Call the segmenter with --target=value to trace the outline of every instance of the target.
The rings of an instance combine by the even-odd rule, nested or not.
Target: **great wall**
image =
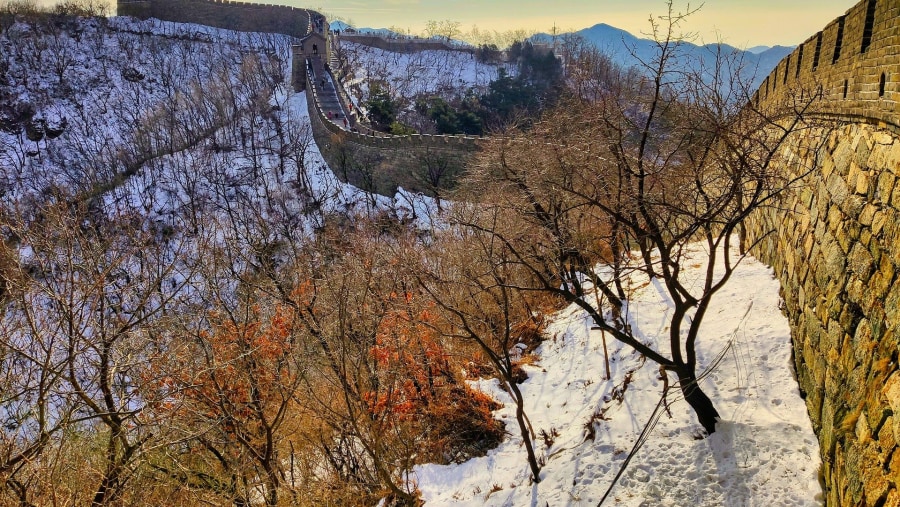
[[[783,150],[784,174],[808,174],[785,194],[778,206],[763,209],[748,221],[749,240],[757,242],[753,253],[776,270],[792,331],[796,372],[821,447],[823,491],[827,506],[900,506],[900,376],[898,349],[900,342],[900,147],[900,0],[862,0],[784,58],[765,80],[749,104],[760,108],[790,101],[799,94],[822,93],[811,114],[819,121],[816,127],[797,132]],[[339,176],[376,191],[390,193],[399,185],[416,190],[432,191],[428,166],[442,166],[452,172],[460,171],[480,140],[461,136],[389,136],[352,130],[353,116],[340,96],[340,84],[325,66],[329,41],[316,22],[321,16],[305,9],[212,0],[119,1],[118,14],[206,24],[224,28],[282,33],[300,38],[321,37],[314,52],[310,44],[295,46],[294,84],[306,91],[314,135],[330,166]],[[825,139],[823,150],[808,149],[819,139]],[[324,44],[326,55],[318,54],[318,44]]]
[[[314,137],[325,159],[338,177],[366,190],[393,196],[399,187],[409,190],[433,194],[452,182],[459,174],[480,143],[479,138],[470,136],[424,135],[395,136],[370,130],[358,124],[349,101],[335,75],[336,67],[331,55],[332,36],[322,15],[312,10],[291,7],[222,0],[119,0],[116,13],[144,19],[152,17],[162,20],[195,23],[227,29],[285,34],[297,38],[299,42],[293,48],[293,83],[296,91],[306,91],[307,99]],[[373,37],[361,36],[353,38],[358,42],[411,51],[441,48],[446,49],[446,43],[412,44],[407,41],[372,42]]]
[[[895,0],[863,0],[804,42],[776,66],[756,94],[762,105],[792,100],[798,93],[821,93],[811,116],[823,122],[813,129],[798,132],[786,148],[784,174],[800,174],[811,168],[809,175],[786,195],[778,207],[761,212],[749,222],[753,238],[761,241],[753,253],[773,267],[781,283],[785,310],[791,324],[797,377],[821,445],[823,486],[827,505],[900,506],[900,449],[900,372],[898,368],[898,342],[900,338],[900,283],[896,283],[900,265],[900,119],[897,107],[900,96],[900,3]],[[820,138],[826,142],[822,150],[812,151],[806,149]]]

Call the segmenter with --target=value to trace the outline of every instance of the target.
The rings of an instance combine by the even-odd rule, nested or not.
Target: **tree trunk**
[[[676,369],[682,392],[687,402],[695,412],[699,422],[704,428],[709,436],[715,432],[715,426],[720,416],[709,397],[703,392],[698,383],[693,368]]]
[[[524,408],[524,402],[520,391],[511,377],[511,371],[506,377],[506,381],[516,404],[516,419],[519,426],[526,450],[527,460],[532,473],[533,482],[537,483],[540,482],[540,467],[538,463],[534,449],[532,440],[525,417]]]

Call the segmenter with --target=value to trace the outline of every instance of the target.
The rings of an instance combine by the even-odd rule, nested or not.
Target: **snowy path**
[[[702,383],[723,417],[715,434],[706,440],[694,439],[700,428],[685,401],[671,404],[671,419],[664,412],[646,444],[642,447],[604,505],[639,506],[820,506],[817,470],[820,462],[817,442],[791,370],[788,323],[778,309],[778,284],[768,268],[753,259],[747,259],[715,300],[707,316],[698,346],[702,370],[733,340],[718,368]],[[581,310],[571,307],[561,312],[548,330],[549,339],[539,348],[540,362],[526,369],[531,377],[522,385],[527,412],[537,433],[544,432],[553,439],[549,448],[539,436],[536,445],[545,462],[540,483],[531,485],[521,439],[512,435],[485,457],[454,466],[427,465],[416,468],[418,484],[427,506],[454,505],[479,506],[596,506],[658,403],[663,387],[656,364],[641,361],[637,354],[609,340],[613,382],[604,381],[602,338]],[[650,283],[638,289],[630,308],[633,328],[648,341],[665,334],[667,305]],[[605,408],[604,420],[597,420],[595,440],[586,439],[586,424],[594,413]],[[634,372],[622,404],[611,396],[629,372]],[[512,404],[508,404],[497,413],[507,424],[507,429],[516,431]],[[492,381],[483,381],[480,386],[503,402],[510,400]]]

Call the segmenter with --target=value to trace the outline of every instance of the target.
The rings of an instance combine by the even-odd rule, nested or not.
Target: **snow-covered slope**
[[[374,81],[386,86],[394,97],[412,99],[419,95],[435,95],[447,98],[464,93],[466,89],[473,88],[484,91],[491,81],[498,77],[498,65],[478,62],[472,54],[459,51],[430,50],[411,53],[401,53],[384,50],[342,40],[340,46],[342,53],[353,72],[344,84],[361,92],[364,100],[367,96],[369,83]]]
[[[716,299],[706,318],[699,345],[701,370],[713,367],[702,385],[722,415],[717,432],[707,439],[697,439],[700,427],[676,388],[668,392],[669,413],[662,407],[657,413],[658,421],[603,505],[692,507],[699,506],[820,506],[817,476],[819,461],[818,445],[792,373],[789,327],[779,310],[778,285],[769,268],[748,258]],[[608,344],[612,381],[605,381],[603,338],[582,310],[573,306],[559,313],[547,332],[548,338],[537,350],[538,362],[525,367],[530,376],[521,387],[544,465],[540,483],[531,483],[520,436],[515,435],[514,407],[495,382],[481,381],[480,387],[507,404],[497,414],[508,423],[509,438],[486,456],[453,466],[424,465],[415,469],[419,488],[428,506],[456,505],[479,506],[596,506],[623,464],[660,401],[664,385],[656,365],[610,339]],[[652,282],[635,279],[629,313],[632,328],[642,340],[653,343],[667,335],[667,318],[671,309]]]
[[[104,195],[109,205],[145,213],[149,219],[177,225],[189,235],[191,209],[206,213],[196,226],[211,227],[220,211],[239,197],[266,219],[282,220],[324,203],[339,211],[381,206],[422,218],[428,211],[427,201],[401,192],[393,201],[366,194],[335,181],[310,137],[305,96],[287,90],[287,41],[280,38],[236,33],[194,26],[118,19],[107,27],[97,23],[84,25],[78,40],[64,33],[56,52],[28,42],[40,39],[22,24],[4,35],[22,37],[15,47],[23,59],[11,59],[3,89],[7,105],[23,103],[34,109],[32,118],[57,127],[64,117],[68,126],[57,138],[30,140],[23,129],[0,132],[0,192],[8,202],[26,202],[54,185],[89,189],[111,177],[100,170],[118,170],[118,164],[86,163],[118,161],[119,149],[141,134],[146,112],[197,89],[208,98],[221,91],[213,84],[229,84],[238,98],[253,95],[237,86],[243,68],[253,70],[244,53],[283,55],[276,66],[285,74],[260,111],[236,102],[235,111],[195,144],[160,154]],[[722,358],[703,386],[725,418],[712,438],[697,440],[698,427],[687,405],[670,392],[671,418],[664,411],[646,444],[639,450],[606,504],[659,506],[817,505],[818,447],[790,369],[789,331],[778,310],[778,285],[767,268],[751,260],[745,262],[710,310],[699,352],[704,366]],[[656,367],[610,340],[612,381],[604,381],[603,340],[581,311],[572,308],[559,313],[522,388],[535,432],[544,462],[541,483],[530,484],[521,441],[514,435],[484,457],[454,466],[421,465],[415,472],[423,498],[431,505],[596,505],[652,415],[664,386]],[[414,60],[409,55],[371,54],[375,74],[388,73],[412,93],[430,90],[442,83],[484,86],[497,69],[483,68],[467,55],[437,55],[448,60]],[[632,281],[631,325],[647,341],[664,335],[668,306],[646,280]],[[289,157],[277,158],[283,141],[278,134],[285,131],[294,144]],[[244,132],[254,132],[266,150],[248,150]],[[491,381],[480,385],[503,402],[508,399]],[[66,54],[61,70],[38,64]],[[507,405],[497,413],[513,429],[512,407]]]
[[[386,208],[409,211],[417,200],[407,194],[398,195],[399,203],[369,195],[337,181],[320,155],[311,134],[305,96],[288,90],[290,62],[290,37],[279,35],[237,32],[196,25],[118,17],[107,19],[72,20],[62,25],[16,23],[0,35],[0,64],[0,194],[10,202],[41,200],[41,194],[57,186],[77,195],[107,186],[105,201],[147,214],[152,218],[168,222],[201,201],[209,214],[237,193],[259,202],[256,207],[264,210],[263,200],[285,199],[292,213],[318,205],[347,212],[381,204]],[[249,148],[247,132],[254,132],[259,149]],[[48,135],[31,136],[29,128],[47,128]],[[285,191],[304,187],[304,192]]]

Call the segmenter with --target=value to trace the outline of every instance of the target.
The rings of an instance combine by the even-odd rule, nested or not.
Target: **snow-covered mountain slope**
[[[0,50],[11,56],[0,80],[4,105],[24,114],[22,122],[50,129],[30,134],[8,114],[9,128],[0,132],[0,193],[8,204],[51,196],[54,185],[86,192],[100,188],[110,211],[129,210],[187,236],[201,231],[218,240],[233,232],[215,227],[217,218],[238,204],[266,223],[278,222],[302,230],[309,210],[342,211],[388,208],[420,218],[428,214],[427,201],[402,192],[391,201],[339,183],[326,165],[311,136],[305,95],[292,93],[285,84],[290,63],[285,40],[189,25],[116,19],[107,26],[91,23],[56,37],[57,47],[42,44],[39,34],[20,24],[3,34]],[[767,268],[748,259],[719,297],[708,315],[700,350],[704,368],[722,358],[703,386],[725,418],[711,439],[695,440],[698,428],[688,407],[670,392],[672,418],[665,411],[609,498],[606,505],[687,506],[816,505],[818,446],[791,373],[789,331],[778,311],[777,285]],[[522,388],[535,432],[544,462],[541,483],[530,484],[521,441],[514,435],[484,457],[453,466],[424,465],[414,471],[426,505],[596,505],[652,415],[664,386],[656,367],[612,341],[608,342],[613,380],[604,380],[603,339],[580,311],[570,308],[559,313]],[[400,55],[372,55],[373,60],[386,58],[385,73],[405,69],[401,81],[411,90],[427,90],[444,78],[474,86],[494,78],[472,58],[403,67]],[[634,280],[630,319],[634,329],[648,342],[664,335],[668,306],[647,280]],[[176,145],[158,149],[164,139],[147,137],[160,118],[185,132]],[[124,149],[137,143],[153,158],[123,174]],[[497,413],[514,433],[512,407],[508,404]],[[185,128],[186,119],[207,121],[208,133]],[[480,385],[503,402],[508,399],[491,381]],[[254,69],[278,70],[280,76],[260,76]],[[254,236],[241,230],[234,241],[247,242]],[[251,77],[271,79],[270,83],[242,81]],[[253,66],[268,59],[273,66]],[[248,59],[247,52],[267,56]]]
[[[820,506],[817,473],[820,461],[817,442],[792,373],[790,337],[787,321],[779,312],[778,284],[770,269],[751,258],[746,260],[718,296],[705,320],[699,345],[701,369],[709,372],[702,384],[722,415],[716,434],[698,440],[700,427],[676,388],[668,392],[669,410],[658,406],[665,385],[656,366],[608,337],[612,381],[605,380],[603,335],[593,330],[586,314],[574,305],[560,312],[547,331],[547,339],[536,351],[537,361],[525,368],[530,377],[520,386],[526,399],[526,412],[538,437],[535,443],[544,463],[540,483],[531,483],[522,442],[515,429],[514,406],[495,382],[481,381],[480,387],[507,404],[496,414],[507,423],[508,439],[486,456],[453,466],[428,465],[416,468],[419,489],[428,506],[458,505],[475,506],[597,506],[649,421],[659,417],[604,504],[635,507]],[[647,343],[665,339],[670,308],[653,281],[633,279],[629,317],[634,333]]]
[[[0,34],[0,183],[0,194],[10,202],[41,202],[54,187],[81,196],[105,194],[104,199],[117,207],[137,210],[165,223],[183,219],[187,209],[213,213],[235,194],[258,202],[257,208],[266,209],[262,202],[278,196],[294,214],[320,205],[343,212],[379,203],[391,205],[391,200],[369,195],[337,181],[320,155],[311,134],[305,96],[289,90],[290,38],[282,35],[236,32],[197,25],[123,18],[70,20],[63,24],[17,22]],[[403,193],[394,207],[410,209],[415,198]]]
[[[363,97],[367,97],[369,82],[377,82],[387,87],[393,96],[405,99],[412,99],[419,95],[435,95],[447,98],[461,94],[471,87],[483,92],[490,82],[498,78],[499,66],[492,64],[478,62],[472,54],[460,51],[429,50],[410,53],[400,53],[376,48],[347,41],[340,41],[340,51],[353,73],[344,84],[361,92]]]

